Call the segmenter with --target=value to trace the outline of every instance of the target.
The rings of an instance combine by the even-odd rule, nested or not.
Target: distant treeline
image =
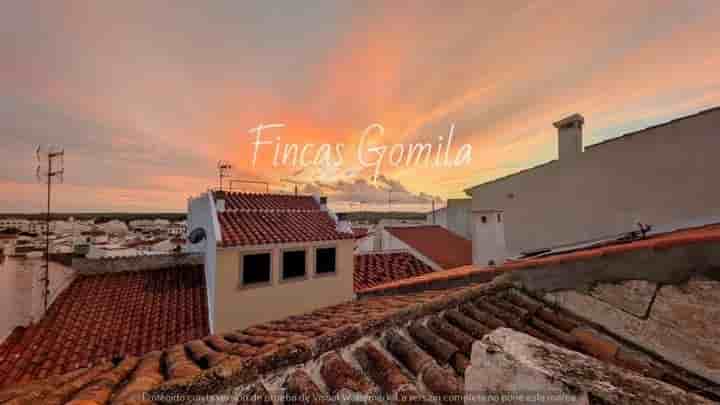
[[[54,213],[50,216],[52,220],[66,220],[72,217],[78,220],[95,220],[96,223],[104,223],[113,220],[118,220],[126,222],[135,220],[152,219],[165,219],[171,221],[180,221],[186,219],[186,213]],[[43,213],[21,214],[0,213],[0,219],[9,218],[21,218],[31,220],[44,220],[47,215]]]
[[[186,213],[54,213],[50,216],[52,220],[66,220],[72,217],[78,220],[95,220],[96,223],[104,223],[113,220],[118,220],[127,222],[135,220],[152,219],[165,219],[171,221],[180,221],[186,219]],[[416,212],[381,212],[360,211],[354,212],[337,213],[340,219],[356,222],[361,221],[372,223],[376,223],[381,219],[418,220],[424,220],[427,214]],[[0,213],[0,219],[7,218],[20,218],[32,220],[44,220],[46,215],[42,213],[22,214],[18,214]]]
[[[418,212],[377,212],[359,211],[357,212],[352,212],[338,213],[338,217],[342,220],[346,220],[354,222],[361,221],[376,224],[382,219],[411,220],[426,220],[426,214]]]

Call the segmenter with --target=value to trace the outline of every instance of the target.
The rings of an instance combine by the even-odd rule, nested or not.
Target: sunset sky
[[[44,188],[36,180],[34,150],[38,144],[55,143],[65,147],[65,183],[54,190],[55,209],[59,211],[185,211],[187,198],[217,185],[216,163],[220,158],[234,163],[234,178],[269,181],[273,191],[288,191],[297,183],[302,191],[327,193],[336,210],[386,208],[389,189],[396,209],[430,210],[430,197],[463,197],[462,189],[557,157],[555,121],[577,111],[585,116],[585,145],[720,104],[720,3],[716,1],[437,1],[431,2],[295,1],[50,1],[15,1],[4,2],[0,20],[0,131],[1,137],[0,212],[37,212],[44,208]],[[472,145],[472,163],[457,168],[383,167],[376,188],[368,183],[373,171],[357,162],[356,149],[362,131],[374,122],[383,125],[386,135],[373,141],[382,144],[432,143],[455,126],[453,156],[461,144]],[[273,145],[262,146],[254,168],[251,127],[282,122],[286,127],[267,131],[266,138],[284,143],[345,145],[343,166],[272,167]]]

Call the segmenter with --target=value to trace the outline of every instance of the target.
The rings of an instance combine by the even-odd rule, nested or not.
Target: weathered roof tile
[[[372,389],[368,380],[357,370],[340,357],[337,352],[331,352],[324,357],[320,372],[326,384],[330,390],[330,394],[334,395],[343,390],[347,390],[353,393],[369,393]]]
[[[15,399],[20,403],[37,403],[71,401],[75,395],[78,399],[103,398],[112,390],[112,400],[118,404],[140,403],[144,393],[216,393],[220,389],[257,384],[255,390],[267,389],[259,380],[280,372],[289,391],[325,400],[325,396],[342,392],[373,394],[379,388],[384,394],[398,397],[402,401],[422,403],[428,394],[440,395],[439,400],[446,403],[456,401],[469,360],[463,350],[498,324],[506,324],[570,349],[578,339],[575,350],[707,396],[717,401],[712,383],[643,352],[638,352],[600,333],[594,333],[592,327],[541,300],[535,300],[508,286],[490,284],[459,289],[426,291],[397,297],[370,297],[281,321],[272,322],[229,334],[212,336],[143,356],[133,370],[125,370],[132,359],[83,372],[62,381],[51,378],[35,384],[31,390],[0,390],[0,398]],[[308,331],[325,330],[316,337],[304,337],[295,342],[274,340],[271,335],[295,334],[298,328]],[[241,356],[226,352],[240,345],[253,349],[253,355]],[[477,307],[473,302],[493,308],[502,321]],[[327,329],[328,321],[354,319],[343,326],[333,324],[336,329]],[[618,349],[606,350],[609,342]],[[590,337],[579,337],[587,330]],[[319,374],[314,368],[320,363]],[[118,373],[107,373],[118,368]]]
[[[204,271],[198,266],[142,271],[79,276],[58,297],[40,322],[30,326],[5,344],[6,355],[0,366],[0,384],[5,385],[15,382],[22,382],[64,373],[80,368],[84,368],[104,360],[127,356],[140,356],[146,353],[207,335],[209,330],[205,292]]]
[[[416,276],[433,272],[433,268],[420,260],[413,255],[407,252],[391,252],[387,253],[371,253],[354,255],[354,288],[356,292],[381,285],[384,283],[405,279]]]
[[[324,405],[328,403],[324,395],[320,389],[312,380],[308,374],[300,370],[295,370],[286,380],[285,386],[286,390],[286,397],[284,402],[287,404],[299,404]]]

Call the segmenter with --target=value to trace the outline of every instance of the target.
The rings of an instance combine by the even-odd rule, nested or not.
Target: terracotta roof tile
[[[264,210],[281,211],[319,211],[321,207],[314,197],[310,196],[301,196],[277,194],[243,193],[239,192],[225,192],[226,209],[230,210],[247,211],[260,211]]]
[[[472,263],[472,241],[464,238],[440,226],[434,225],[429,225],[425,226],[399,227],[386,227],[385,230],[440,266],[444,269],[456,268],[464,265],[468,265]]]
[[[225,193],[225,211],[218,213],[222,237],[220,245],[224,247],[299,242],[324,241],[347,239],[353,239],[355,235],[351,232],[338,232],[336,221],[328,214],[312,196],[302,196],[271,194],[234,193]]]
[[[369,235],[369,231],[367,228],[353,227],[352,230],[354,235],[356,239],[360,239],[364,237]]]
[[[392,296],[369,297],[223,335],[207,337],[143,356],[132,371],[128,372],[128,360],[103,364],[61,380],[53,378],[32,384],[30,388],[17,387],[0,392],[0,398],[32,398],[37,403],[71,401],[77,397],[90,398],[87,393],[98,393],[98,398],[104,398],[108,389],[112,391],[114,402],[121,403],[140,398],[143,392],[202,394],[237,386],[242,392],[260,392],[267,396],[266,378],[280,379],[287,392],[313,397],[323,404],[327,396],[343,390],[367,394],[380,393],[423,404],[427,394],[442,395],[443,402],[450,404],[462,388],[463,374],[469,362],[467,353],[471,344],[500,325],[506,325],[542,338],[549,342],[584,353],[717,400],[717,385],[692,375],[648,353],[637,351],[617,338],[611,338],[569,314],[506,284],[490,283],[484,285],[425,291]],[[126,381],[118,382],[118,375],[126,375]],[[243,354],[239,346],[250,351]]]
[[[354,287],[355,291],[360,291],[389,282],[395,281],[433,272],[432,268],[408,252],[394,252],[390,253],[374,253],[355,255],[354,282]]]
[[[343,390],[347,390],[354,393],[363,393],[367,394],[372,390],[369,382],[366,378],[343,359],[335,352],[330,352],[323,360],[320,372],[332,396]]]
[[[353,233],[338,232],[336,222],[325,211],[287,212],[246,212],[226,211],[218,214],[222,235],[222,241],[221,246],[226,247],[232,246],[257,245],[297,242],[326,241],[348,239],[354,239]]]
[[[148,352],[207,335],[209,331],[206,306],[204,274],[200,267],[189,267],[158,270],[86,276],[79,276],[55,301],[41,321],[15,333],[5,342],[0,350],[0,379],[3,385],[61,374],[96,363],[103,359],[107,360],[128,355],[140,356]]]

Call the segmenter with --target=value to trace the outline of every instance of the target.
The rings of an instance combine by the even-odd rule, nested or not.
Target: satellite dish
[[[188,239],[190,243],[195,244],[207,239],[207,235],[205,229],[201,228],[196,228],[189,233]]]

